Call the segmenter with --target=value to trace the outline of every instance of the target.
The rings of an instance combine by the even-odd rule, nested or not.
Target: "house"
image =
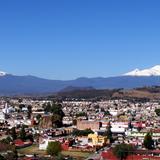
[[[63,122],[62,120],[63,125],[72,125],[73,123],[73,118],[71,117],[63,117]]]
[[[100,135],[99,136],[96,132],[95,134],[89,134],[88,137],[88,145],[93,146],[91,147],[97,146],[101,146],[101,147],[106,145],[108,142],[107,137]]]

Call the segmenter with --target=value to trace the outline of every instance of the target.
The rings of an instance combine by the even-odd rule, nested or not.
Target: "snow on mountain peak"
[[[160,70],[160,65],[157,65],[153,67],[150,69]]]
[[[124,74],[124,76],[160,76],[160,65],[157,65],[151,68],[142,70],[136,69],[130,72]]]
[[[4,76],[8,73],[2,71],[0,71],[0,76]]]

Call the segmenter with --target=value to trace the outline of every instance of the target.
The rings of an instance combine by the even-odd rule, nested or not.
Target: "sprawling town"
[[[0,0],[0,160],[160,160],[160,0]]]
[[[22,160],[65,159],[74,159],[80,160],[84,159],[89,160],[117,160],[121,159],[132,160],[156,160],[160,159],[160,101],[147,101],[143,102],[139,101],[133,101],[121,99],[92,101],[86,100],[80,100],[74,99],[59,101],[47,99],[17,98],[1,98],[0,103],[0,159],[16,160]]]

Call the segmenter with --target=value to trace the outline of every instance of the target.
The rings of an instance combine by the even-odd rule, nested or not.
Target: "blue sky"
[[[123,74],[135,68],[139,68],[141,69],[160,64],[160,1],[158,0],[74,0],[6,0],[4,1],[0,1],[0,70],[6,71],[13,74],[22,75],[26,75],[28,74],[51,79],[72,79],[83,76],[88,77],[97,77],[101,76],[105,77]]]

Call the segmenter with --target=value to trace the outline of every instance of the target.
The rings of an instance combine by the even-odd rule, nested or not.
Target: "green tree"
[[[133,129],[132,121],[129,121],[128,126],[129,129]]]
[[[94,109],[98,110],[100,108],[99,105],[95,105],[94,108]]]
[[[32,118],[31,117],[32,111],[32,106],[30,105],[28,105],[27,110],[28,108],[27,116],[28,114],[28,119]]]
[[[19,104],[19,108],[21,112],[23,110],[21,109],[25,107],[25,105],[23,104]]]
[[[11,137],[8,136],[7,138],[1,140],[1,142],[6,144],[10,144],[11,140],[12,141]]]
[[[111,144],[113,142],[113,138],[111,128],[112,128],[110,122],[105,133],[104,132],[104,136],[106,136],[110,141]]]
[[[15,127],[14,126],[11,130],[11,136],[13,140],[17,139],[17,135]]]
[[[26,139],[32,141],[30,142],[34,142],[34,138],[32,134],[30,134],[26,136]]]
[[[53,122],[52,120],[53,124],[54,123],[56,127],[62,127],[62,122],[63,118],[65,115],[62,109],[62,106],[59,104],[54,104],[56,103],[52,104],[51,108],[51,112],[53,116],[52,117]]]
[[[54,127],[54,124],[56,128],[57,126],[57,128],[62,126],[62,123],[61,116],[56,114],[53,114],[52,117],[52,123]]]
[[[87,117],[87,113],[84,112],[80,112],[76,114],[76,117]]]
[[[63,110],[62,109],[62,105],[60,104],[54,104],[56,103],[52,104],[51,109],[51,113],[54,114],[60,115],[62,119],[64,116],[65,116]]]
[[[0,160],[5,160],[5,159],[1,154],[0,156]]]
[[[121,159],[119,160],[125,160],[126,159],[128,155],[132,154],[132,153],[134,150],[133,146],[128,144],[123,143],[121,144],[115,145],[117,146],[113,149],[113,153],[117,156],[116,157]]]
[[[146,149],[150,149],[149,150],[154,148],[154,142],[152,138],[152,133],[149,132],[149,134],[148,132],[144,138],[144,145]]]
[[[18,153],[16,149],[13,151],[14,155],[14,160],[17,160],[18,158]]]
[[[77,124],[77,119],[73,119],[73,125],[76,126]]]
[[[109,111],[108,110],[104,112],[105,117],[106,116],[110,116],[111,115]]]
[[[76,129],[74,130],[73,130],[72,134],[75,136],[88,136],[89,134],[93,134],[94,133],[91,129],[81,130]]]
[[[49,101],[48,103],[44,103],[43,106],[44,110],[46,113],[50,112],[51,108],[51,103]]]
[[[47,148],[47,154],[51,155],[52,156],[57,156],[61,151],[61,146],[60,142],[56,141],[54,142],[49,142]]]
[[[0,158],[0,160],[1,160],[1,158],[3,159],[4,156],[4,159],[7,160],[16,160],[15,154],[15,150],[16,150],[14,145],[12,145],[0,142],[0,153],[4,152],[7,153],[3,155],[3,157],[1,157]],[[10,152],[7,152],[8,151]]]
[[[39,115],[36,115],[36,119],[38,120],[38,124],[39,124],[42,117],[41,114],[37,114]]]
[[[155,109],[155,111],[158,117],[159,115],[160,117],[160,109]]]
[[[6,156],[5,154],[4,156],[5,160],[16,160],[17,158],[16,159],[15,154],[12,150],[12,152],[7,152]]]
[[[23,101],[21,98],[17,101],[20,103],[24,102]]]
[[[142,129],[142,126],[139,125],[137,128],[137,129],[139,133]]]
[[[23,125],[22,127],[19,134],[20,139],[25,140],[26,140],[26,136],[25,127]]]
[[[62,122],[63,118],[65,115],[62,109],[62,105],[60,104],[53,103],[47,102],[49,103],[46,103],[43,105],[44,109],[45,112],[48,113],[52,113],[52,119],[53,127],[55,125],[57,127],[62,127]]]
[[[28,105],[27,110],[28,108],[28,112],[32,113],[32,106],[30,105]]]

